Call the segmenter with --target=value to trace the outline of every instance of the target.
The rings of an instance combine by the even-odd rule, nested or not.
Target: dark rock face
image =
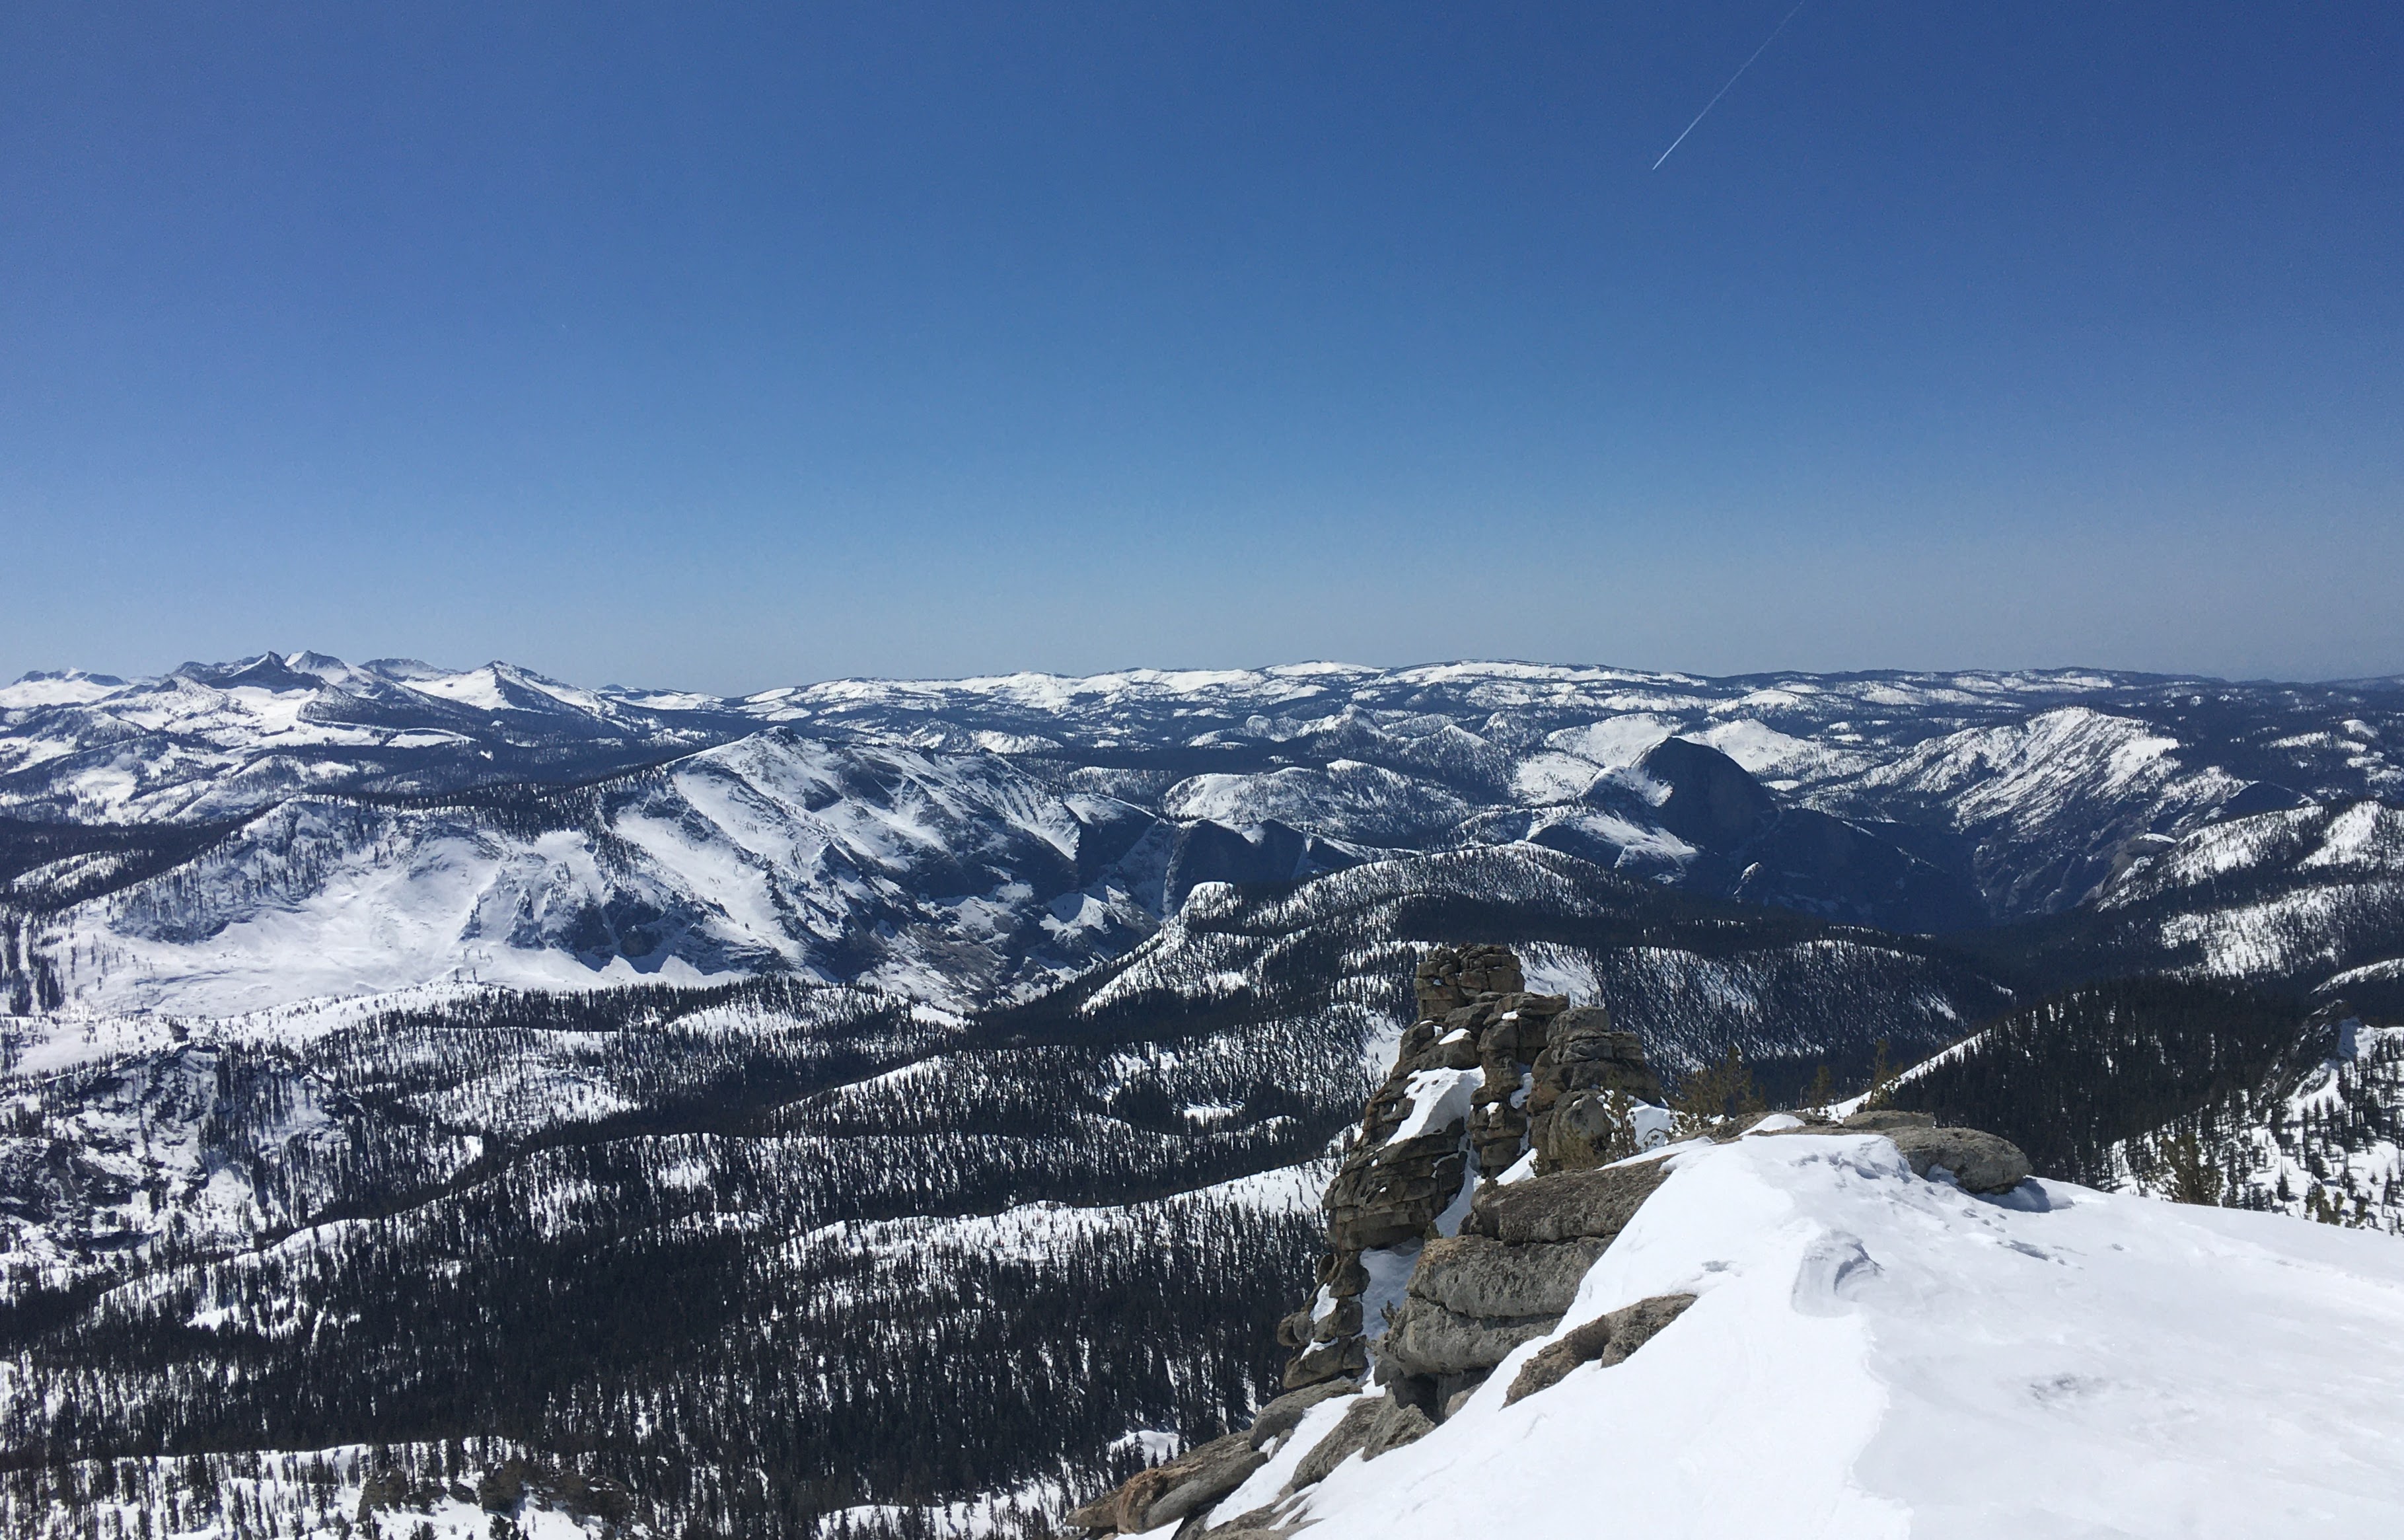
[[[1195,886],[1205,882],[1282,883],[1357,864],[1359,858],[1344,847],[1272,819],[1240,831],[1205,819],[1177,832],[1164,878],[1165,906],[1173,913]]]
[[[1380,1345],[1379,1378],[1390,1380],[1402,1377],[1435,1378],[1490,1370],[1518,1346],[1549,1334],[1558,1324],[1558,1313],[1519,1318],[1485,1318],[1458,1313],[1421,1298],[1405,1299]]]
[[[1572,1302],[1581,1280],[1604,1251],[1605,1241],[1586,1237],[1562,1243],[1513,1246],[1484,1237],[1467,1235],[1428,1243],[1408,1285],[1410,1295],[1458,1314],[1475,1317],[1559,1316]]]
[[[1777,813],[1776,804],[1768,791],[1732,758],[1706,745],[1673,735],[1656,746],[1636,763],[1638,772],[1668,788],[1668,794],[1655,808],[1662,826],[1692,845],[1713,849],[1739,845]]]
[[[1650,1162],[1537,1177],[1510,1185],[1489,1187],[1478,1194],[1462,1230],[1515,1246],[1555,1243],[1590,1238],[1607,1243],[1618,1236],[1642,1204],[1669,1176],[1662,1162]]]
[[[1959,875],[1914,855],[1880,834],[1818,810],[1790,806],[1784,808],[1729,860],[1741,867],[1726,891],[1735,900],[1788,908],[1831,919],[1890,924],[1902,930],[1941,932],[1978,928],[1990,919],[1971,883]]]
[[[1599,1362],[1607,1367],[1623,1362],[1694,1303],[1696,1295],[1680,1294],[1649,1297],[1573,1329],[1539,1351],[1523,1365],[1507,1393],[1505,1406],[1552,1386],[1585,1363]]]
[[[1415,1441],[1433,1430],[1434,1423],[1421,1408],[1389,1396],[1377,1404],[1379,1408],[1362,1448],[1363,1461],[1373,1461],[1394,1449]]]
[[[1660,802],[1622,809],[1624,815],[1656,822],[1698,852],[1684,867],[1684,881],[1739,900],[1906,931],[1944,931],[1982,926],[1991,919],[1965,854],[1914,829],[1879,821],[1858,822],[1809,807],[1781,806],[1767,789],[1732,758],[1704,744],[1672,736],[1644,754],[1634,769],[1664,790]],[[1610,864],[1620,859],[1618,851],[1586,847],[1574,830],[1562,826],[1537,836],[1544,843]]]
[[[1306,1454],[1297,1466],[1290,1484],[1295,1491],[1321,1481],[1349,1456],[1362,1449],[1378,1418],[1390,1403],[1384,1398],[1367,1397],[1350,1406],[1334,1429]]]

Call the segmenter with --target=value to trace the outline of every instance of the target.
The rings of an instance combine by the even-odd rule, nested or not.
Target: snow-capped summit
[[[27,709],[37,707],[78,704],[104,698],[128,682],[115,676],[70,669],[54,671],[31,670],[12,683],[0,687],[0,711]]]
[[[2404,1512],[2404,1435],[2392,1388],[2404,1378],[2404,1250],[2387,1236],[2036,1182],[2001,1201],[1919,1176],[1882,1136],[1753,1138],[1668,1154],[1670,1173],[1584,1279],[1562,1325],[1519,1349],[1442,1425],[1370,1461],[1349,1454],[1321,1481],[1279,1505],[1276,1494],[1349,1408],[1341,1397],[1311,1408],[1243,1488],[1211,1508],[1198,1533],[1265,1506],[1248,1532],[1350,1540],[1620,1532],[1703,1540],[1735,1533],[1959,1540],[2084,1534],[2160,1538],[2375,1533]],[[1618,1364],[1586,1363],[1541,1392],[1507,1401],[1518,1373],[1551,1344],[1640,1300],[1685,1295],[1694,1302]]]
[[[1676,1111],[1665,1107],[1637,1034],[1616,1030],[1606,1009],[1526,989],[1524,964],[1510,948],[1485,944],[1422,952],[1413,977],[1417,1010],[1324,1194],[1325,1242],[1305,1307],[1280,1322],[1284,1391],[1241,1429],[1188,1448],[1073,1509],[1069,1521],[1095,1534],[1405,1540],[1615,1531],[1700,1539],[1734,1533],[1982,1540],[2028,1535],[2249,1536],[2309,1520],[2338,1534],[2404,1510],[2404,1423],[2393,1415],[2392,1383],[2404,1370],[2404,1247],[2381,1230],[2123,1195],[2033,1176],[2027,1154],[2007,1139],[1890,1104],[1761,1113],[1735,1080],[1690,1081]],[[2348,1017],[2325,1045],[2352,1064],[2371,1029]],[[2335,1063],[2300,1093],[2327,1098]]]

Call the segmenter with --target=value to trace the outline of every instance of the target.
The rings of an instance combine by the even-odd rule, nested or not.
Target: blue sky
[[[2391,6],[1810,3],[1658,172],[1651,163],[1788,9],[1785,1],[1683,5],[106,6],[27,3],[0,9],[0,666],[143,670],[270,648],[520,662],[574,679],[731,690],[831,676],[1502,656],[1705,670],[2081,664],[2297,678],[2404,672],[2404,12]]]

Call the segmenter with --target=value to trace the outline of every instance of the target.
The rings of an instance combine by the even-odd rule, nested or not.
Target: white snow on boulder
[[[1387,1142],[1395,1143],[1440,1131],[1467,1118],[1475,1092],[1484,1083],[1481,1070],[1438,1068],[1414,1072],[1405,1088],[1411,1105],[1402,1123]]]

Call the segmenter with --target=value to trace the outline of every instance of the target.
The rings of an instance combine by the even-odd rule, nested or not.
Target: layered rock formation
[[[1389,1306],[1404,1311],[1419,1336],[1450,1330],[1424,1309],[1414,1312],[1405,1289],[1424,1244],[1458,1234],[1478,1180],[1491,1181],[1532,1155],[1537,1172],[1589,1168],[1637,1151],[1641,1107],[1661,1096],[1635,1034],[1614,1031],[1601,1005],[1572,1007],[1564,996],[1528,993],[1519,959],[1506,947],[1436,947],[1418,964],[1415,984],[1419,1018],[1403,1037],[1392,1071],[1370,1101],[1327,1197],[1330,1251],[1320,1260],[1318,1296],[1280,1328],[1284,1344],[1295,1349],[1284,1382],[1297,1388],[1363,1372]],[[1567,1299],[1557,1288],[1511,1319],[1521,1323],[1558,1315]],[[1432,1379],[1464,1371],[1418,1367],[1409,1373]],[[1522,1328],[1482,1330],[1488,1341]],[[1459,1353],[1439,1353],[1426,1363],[1455,1362]]]
[[[1671,1122],[1635,1035],[1613,1030],[1605,1010],[1527,991],[1518,959],[1500,945],[1434,949],[1417,969],[1418,1020],[1403,1037],[1392,1071],[1368,1103],[1325,1199],[1329,1239],[1311,1303],[1281,1323],[1287,1393],[1263,1408],[1250,1430],[1206,1443],[1071,1514],[1072,1524],[1131,1534],[1178,1525],[1177,1540],[1271,1540],[1308,1523],[1296,1497],[1356,1455],[1372,1462],[1434,1431],[1526,1345],[1502,1404],[1538,1394],[1590,1364],[1610,1369],[1675,1323],[1696,1296],[1681,1293],[1642,1299],[1562,1332],[1585,1277],[1670,1174],[1668,1160],[1628,1160],[1669,1136]],[[1951,1180],[1971,1192],[2006,1192],[2028,1176],[2027,1159],[2006,1141],[1972,1130],[1936,1127],[1924,1114],[1877,1111],[1841,1120],[1787,1113],[1702,1137],[1879,1133],[1894,1140],[1919,1175]]]

